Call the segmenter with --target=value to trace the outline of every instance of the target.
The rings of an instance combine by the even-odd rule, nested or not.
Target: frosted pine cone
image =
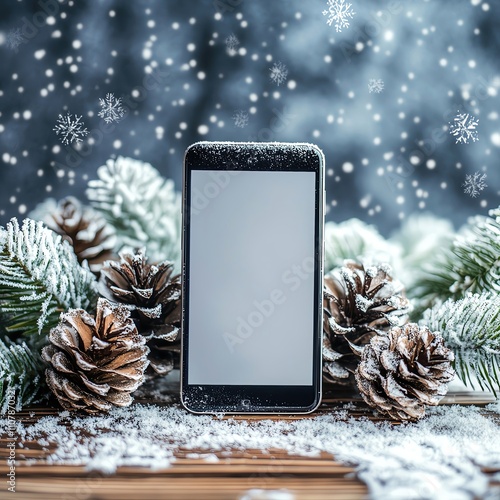
[[[415,420],[424,416],[426,405],[437,405],[447,392],[447,384],[455,377],[451,362],[455,359],[452,351],[445,346],[443,339],[438,333],[432,333],[428,328],[412,323],[400,327],[394,327],[385,335],[374,337],[364,349],[361,361],[355,375],[358,388],[366,403],[380,412],[398,420]]]
[[[369,343],[373,336],[386,332],[392,325],[400,325],[406,321],[410,305],[403,292],[403,286],[390,276],[390,267],[386,265],[371,266],[366,268],[361,264],[347,259],[342,267],[336,268],[324,277],[324,294],[323,305],[324,309],[323,372],[325,381],[348,386],[354,382],[352,375],[357,367],[363,346]]]
[[[145,370],[148,365],[147,355],[149,350],[143,336],[139,335],[129,312],[125,307],[110,303],[104,299],[99,299],[95,319],[82,309],[74,309],[62,314],[59,324],[50,331],[49,338],[50,344],[42,349],[42,358],[51,365],[46,371],[47,384],[59,401],[62,407],[68,410],[82,410],[90,414],[108,411],[114,406],[128,406],[132,401],[131,394],[143,383]]]
[[[109,262],[102,268],[100,282],[100,290],[102,294],[111,300],[125,304],[132,312],[132,316],[136,322],[139,332],[146,337],[150,352],[150,366],[149,375],[164,375],[171,371],[179,357],[180,345],[181,299],[181,288],[180,275],[173,275],[173,263],[166,261],[156,265],[148,264],[144,249],[134,254],[127,252],[120,252],[120,262]]]
[[[50,229],[59,234],[72,245],[77,258],[80,263],[87,261],[92,272],[98,274],[103,262],[114,257],[113,249],[116,241],[114,231],[101,215],[89,206],[83,206],[75,197],[66,197],[57,203],[51,199],[38,206],[30,216],[35,219],[43,221]]]

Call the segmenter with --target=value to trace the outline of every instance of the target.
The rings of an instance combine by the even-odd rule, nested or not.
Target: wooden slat
[[[244,450],[222,451],[211,453],[219,458],[217,462],[204,460],[208,450],[194,450],[178,449],[175,454],[176,460],[170,467],[154,471],[138,467],[121,467],[111,476],[87,471],[83,466],[47,464],[46,457],[56,449],[53,443],[43,446],[36,442],[27,441],[16,451],[17,465],[16,498],[28,500],[90,499],[109,500],[187,499],[220,500],[241,498],[250,489],[287,490],[296,499],[319,500],[335,498],[350,500],[358,500],[367,497],[366,487],[356,479],[353,468],[341,464],[331,455],[324,452],[314,457],[293,456],[282,450]],[[374,421],[381,420],[359,398],[352,394],[326,390],[323,405],[312,415],[284,415],[226,416],[222,417],[250,421],[269,419],[274,420],[283,419],[292,420],[312,417],[345,409],[348,402],[348,417],[366,417]],[[494,400],[489,394],[460,391],[448,394],[443,404],[474,404],[482,407]],[[34,407],[19,412],[15,418],[26,424],[34,423],[44,416],[57,414],[58,410],[50,407]],[[7,439],[0,439],[0,476],[6,477]],[[483,471],[493,476],[499,469],[488,469]],[[37,463],[29,464],[25,461],[34,459]],[[141,399],[142,403],[159,403]],[[194,458],[197,452],[200,458]]]

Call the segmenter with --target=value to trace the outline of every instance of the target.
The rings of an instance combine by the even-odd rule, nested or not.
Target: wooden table
[[[218,453],[219,461],[208,462],[200,458],[190,458],[194,451],[179,449],[175,456],[179,459],[169,468],[157,471],[136,467],[121,467],[111,477],[85,470],[83,466],[49,465],[43,459],[55,446],[49,446],[46,452],[38,442],[24,442],[24,448],[17,448],[16,493],[12,498],[31,500],[108,500],[112,499],[129,500],[166,499],[243,499],[246,491],[259,489],[270,490],[286,489],[291,495],[287,496],[284,492],[279,496],[258,496],[255,490],[250,498],[288,498],[314,500],[333,498],[351,500],[366,498],[368,489],[354,476],[354,469],[341,464],[326,452],[315,458],[292,456],[279,450],[269,450],[269,454],[258,450],[235,451],[229,457]],[[354,417],[365,416],[375,420],[372,412],[354,396],[336,393],[336,398],[326,392],[322,406],[313,415],[278,417],[287,419],[307,418],[330,411],[349,401],[356,402],[350,412]],[[443,404],[475,404],[481,406],[491,402],[491,398],[469,392],[453,392],[443,400]],[[34,423],[41,417],[57,413],[59,409],[43,407],[33,407],[18,413],[15,418],[27,423]],[[7,472],[6,459],[6,439],[1,439],[0,444],[0,475],[5,478]],[[271,418],[267,416],[241,417],[237,415],[237,419]],[[35,465],[26,465],[26,459],[38,459]],[[497,470],[484,471],[492,476]],[[7,498],[3,489],[0,498]],[[154,402],[150,400],[139,400],[143,403]]]

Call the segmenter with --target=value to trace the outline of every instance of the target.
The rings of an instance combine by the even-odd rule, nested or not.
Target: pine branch
[[[439,300],[445,300],[449,298],[458,299],[463,297],[467,291],[472,293],[485,291],[500,292],[500,208],[489,211],[489,217],[477,216],[470,219],[468,224],[456,237],[451,250],[445,252],[439,257],[423,272],[422,276],[417,282],[413,291],[413,296],[418,299],[420,309],[432,306]]]
[[[48,390],[42,391],[44,387],[44,379],[42,375],[44,364],[37,350],[35,354],[25,343],[19,344],[13,343],[7,339],[4,340],[0,339],[0,414],[4,414],[10,406],[14,406],[15,410],[18,411],[23,407],[40,401],[44,399],[48,393]]]
[[[456,353],[455,368],[460,379],[466,384],[475,387],[475,383],[472,374],[476,376],[481,389],[487,388],[496,395],[500,385],[500,296],[494,293],[475,294],[467,293],[464,298],[455,302],[451,299],[425,312],[421,323],[427,325],[430,329],[439,331],[445,339],[447,344]]]
[[[396,268],[399,256],[399,247],[385,240],[380,234],[374,226],[367,224],[356,218],[352,218],[338,224],[333,222],[329,222],[325,224],[325,272],[344,265],[344,260],[354,260],[370,266],[382,263],[387,263]]]
[[[98,169],[99,179],[89,181],[87,195],[93,206],[100,211],[115,229],[118,240],[117,251],[126,246],[137,248],[146,247],[147,253],[153,261],[169,260],[175,262],[177,269],[180,270],[180,223],[181,219],[180,194],[175,192],[173,182],[162,178],[156,169],[150,165],[130,158],[119,157],[115,160],[110,160]]]
[[[415,213],[404,220],[398,231],[388,240],[401,248],[401,265],[395,269],[398,277],[405,285],[408,296],[413,297],[415,283],[419,280],[422,274],[422,268],[426,266],[429,261],[434,261],[437,255],[442,254],[443,250],[451,248],[454,237],[454,230],[450,221],[435,216],[429,213]]]
[[[50,230],[44,227],[42,222],[36,222],[30,219],[25,219],[21,228],[15,218],[4,227],[0,227],[0,310],[3,326],[9,334],[18,333],[27,335],[45,332],[57,324],[60,312],[73,308],[91,309],[95,306],[97,295],[95,278],[86,267],[80,266],[70,245]]]

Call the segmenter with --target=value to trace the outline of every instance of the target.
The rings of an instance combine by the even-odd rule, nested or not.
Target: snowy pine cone
[[[114,230],[97,211],[90,207],[82,205],[75,197],[67,197],[57,202],[51,198],[39,205],[30,215],[34,219],[43,221],[47,227],[60,235],[71,244],[79,262],[83,264],[85,260],[94,274],[98,274],[103,262],[114,257],[113,251],[116,241]]]
[[[73,309],[61,314],[60,323],[49,332],[50,344],[42,349],[42,357],[50,366],[46,371],[47,384],[59,401],[62,407],[67,410],[81,410],[91,414],[110,410],[114,406],[128,406],[132,401],[131,394],[143,383],[145,370],[148,365],[147,355],[149,350],[143,336],[139,335],[128,310],[123,306],[111,303],[104,299],[99,299],[95,319],[82,309]]]
[[[129,308],[140,333],[146,337],[150,353],[150,368],[147,372],[149,376],[166,374],[172,370],[179,357],[180,347],[181,295],[180,275],[173,275],[173,263],[165,261],[156,265],[148,264],[144,249],[134,254],[126,251],[120,252],[120,262],[108,261],[102,269],[99,286],[101,294],[110,300],[124,304]]]
[[[352,375],[357,367],[363,346],[369,343],[373,336],[386,332],[391,326],[400,325],[406,321],[410,304],[404,295],[402,285],[390,277],[390,267],[384,264],[365,268],[363,265],[354,261],[346,260],[344,266],[334,269],[324,277],[323,322],[324,333],[323,348],[323,374],[325,381],[345,385],[354,383]]]
[[[424,416],[426,405],[437,405],[447,392],[447,385],[454,377],[452,362],[454,358],[453,352],[445,346],[443,338],[437,333],[432,333],[428,328],[412,323],[400,327],[394,327],[385,335],[374,337],[364,349],[361,360],[355,375],[358,388],[366,403],[381,413],[398,420],[415,420]]]

